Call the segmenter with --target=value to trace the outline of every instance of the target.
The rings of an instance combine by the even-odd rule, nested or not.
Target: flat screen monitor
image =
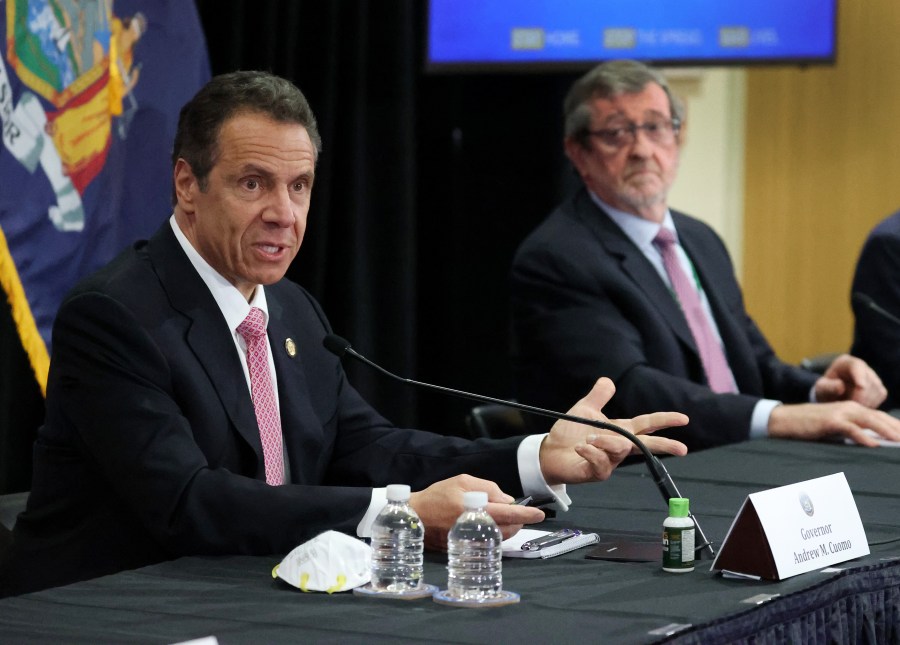
[[[583,69],[603,60],[631,58],[662,66],[708,66],[762,64],[833,64],[836,54],[837,0],[430,0],[428,9],[426,69],[432,72],[548,69],[556,68]]]

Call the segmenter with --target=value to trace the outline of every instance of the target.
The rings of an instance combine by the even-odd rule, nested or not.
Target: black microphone
[[[627,438],[640,449],[651,476],[667,505],[670,498],[682,496],[661,461],[632,433],[612,423],[580,417],[536,407],[512,401],[504,400],[413,380],[399,376],[383,368],[352,349],[348,341],[337,335],[331,334],[324,338],[323,344],[327,350],[340,358],[348,355],[389,377],[408,385],[423,387],[459,397],[482,402],[497,404],[521,410],[526,412],[559,420],[565,420],[611,431]],[[690,513],[700,539],[694,550],[700,553],[705,548],[713,558],[716,553],[711,543],[707,539],[694,514]]]
[[[852,295],[852,301],[862,307],[873,311],[885,319],[888,320],[894,324],[900,326],[900,319],[879,305],[869,296],[861,292],[854,292]]]

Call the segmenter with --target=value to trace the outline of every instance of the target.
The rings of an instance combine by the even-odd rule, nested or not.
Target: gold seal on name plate
[[[287,338],[284,343],[285,349],[288,355],[292,358],[296,357],[297,350],[295,342],[292,338]]]

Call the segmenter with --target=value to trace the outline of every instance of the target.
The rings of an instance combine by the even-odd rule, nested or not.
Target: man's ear
[[[193,202],[196,193],[200,190],[199,183],[188,162],[180,157],[176,162],[173,172],[173,184],[177,202],[181,210],[188,213],[194,210]]]
[[[587,155],[590,154],[590,150],[585,148],[582,142],[573,137],[568,137],[564,139],[564,148],[566,155],[580,176],[584,177],[586,173],[587,159]]]
[[[676,136],[676,145],[679,149],[679,150],[683,148],[687,137],[687,123],[684,119],[681,124],[680,128]]]

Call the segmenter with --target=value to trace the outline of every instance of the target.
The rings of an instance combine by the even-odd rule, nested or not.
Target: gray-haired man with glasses
[[[657,409],[674,409],[688,414],[691,424],[678,430],[678,437],[693,450],[763,436],[815,439],[841,434],[869,446],[877,442],[864,431],[867,427],[890,439],[900,439],[900,422],[875,409],[887,394],[879,378],[863,361],[846,355],[838,357],[821,376],[780,361],[747,313],[726,247],[708,225],[668,207],[667,194],[677,174],[684,112],[661,73],[636,61],[621,60],[599,65],[574,82],[564,102],[565,151],[584,185],[557,208],[521,245],[512,267],[512,312],[516,342],[515,359],[520,401],[559,409],[599,376],[612,377],[618,391],[609,404],[613,416],[631,416]]]

